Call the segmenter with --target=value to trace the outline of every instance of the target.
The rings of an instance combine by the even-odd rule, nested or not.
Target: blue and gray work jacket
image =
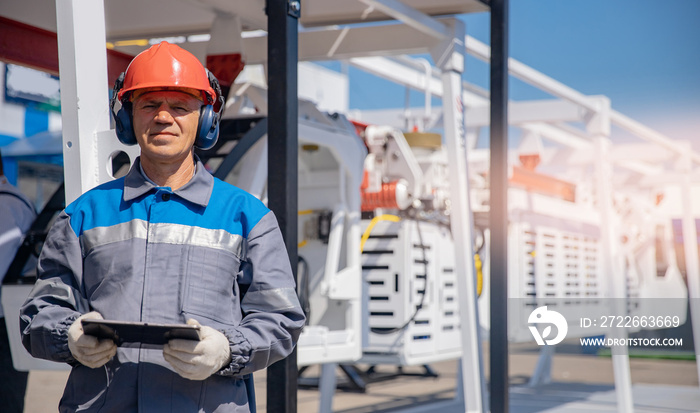
[[[195,176],[179,190],[156,186],[143,176],[138,158],[127,176],[104,184],[88,191],[62,211],[50,230],[38,263],[39,280],[21,310],[20,319],[23,344],[33,356],[73,365],[59,408],[60,412],[246,412],[255,410],[251,374],[291,354],[304,323],[286,250],[275,216],[260,201],[244,191],[213,177],[197,159]],[[230,341],[232,363],[204,381],[193,381],[180,377],[163,358],[162,347],[132,344],[119,347],[117,355],[103,367],[92,370],[73,359],[67,344],[67,330],[79,316],[90,311],[98,311],[108,320],[137,321],[157,323],[184,323],[189,317],[223,332]]]

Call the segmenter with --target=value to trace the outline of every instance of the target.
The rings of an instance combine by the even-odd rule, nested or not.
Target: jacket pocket
[[[187,257],[182,311],[187,314],[202,316],[229,325],[236,325],[240,320],[240,309],[238,287],[235,281],[240,263],[237,257],[231,253],[214,249],[194,246],[189,248]]]

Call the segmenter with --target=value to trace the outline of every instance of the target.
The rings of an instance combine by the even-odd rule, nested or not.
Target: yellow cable
[[[483,284],[483,266],[482,262],[478,253],[474,255],[474,262],[476,271],[477,279],[477,297],[481,297],[480,296],[482,292]]]
[[[383,221],[399,222],[401,219],[397,216],[389,214],[385,214],[376,216],[372,219],[370,223],[366,229],[361,239],[360,252],[363,252],[365,243],[369,237],[371,232],[373,228],[378,222]]]
[[[308,215],[314,213],[314,210],[310,209],[306,209],[308,210],[304,210],[298,211],[298,215]],[[307,240],[303,240],[299,243],[298,244],[298,248],[301,248],[307,245],[308,241]]]
[[[149,40],[147,39],[133,39],[129,40],[123,40],[114,42],[115,47],[116,46],[148,46],[149,44]]]

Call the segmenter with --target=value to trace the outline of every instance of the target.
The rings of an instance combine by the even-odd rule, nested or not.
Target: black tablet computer
[[[92,319],[83,319],[81,322],[83,327],[84,333],[90,335],[100,338],[108,338],[113,340],[118,345],[125,343],[136,343],[161,345],[166,343],[171,339],[179,339],[200,340],[199,333],[200,327],[186,324],[167,324],[119,321]]]

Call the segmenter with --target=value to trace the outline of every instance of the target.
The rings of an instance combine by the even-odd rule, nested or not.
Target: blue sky
[[[609,96],[614,109],[672,138],[694,140],[696,148],[700,148],[700,0],[671,0],[664,2],[648,0],[510,0],[510,56],[584,94]],[[371,82],[350,90],[350,108],[403,107],[404,91],[400,86],[383,85],[380,93],[375,93],[376,87]],[[467,34],[489,45],[489,12],[460,16],[466,23]],[[465,79],[488,89],[489,65],[468,56]],[[511,77],[510,90],[512,100],[543,99],[549,96]],[[422,95],[413,93],[412,104],[422,105]],[[364,80],[366,76],[351,69],[350,75]]]

